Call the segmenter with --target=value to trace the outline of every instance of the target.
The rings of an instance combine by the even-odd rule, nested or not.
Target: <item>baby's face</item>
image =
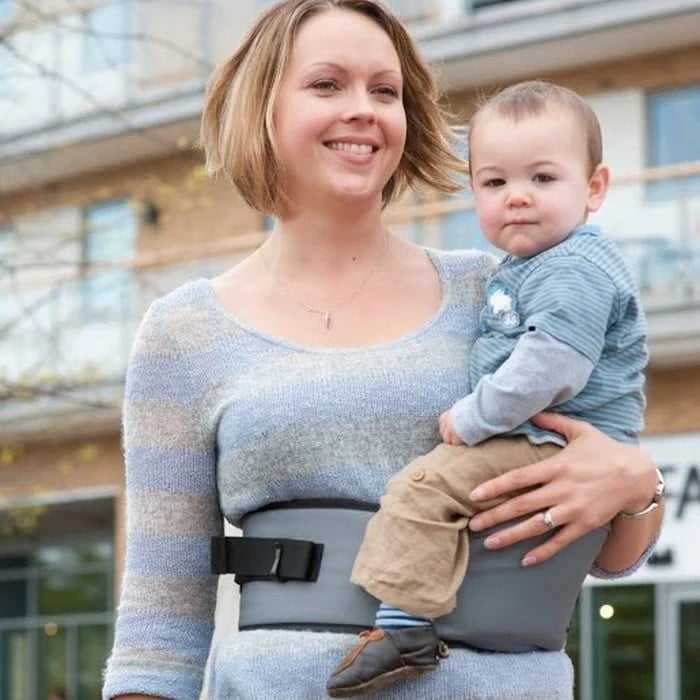
[[[607,170],[601,183],[600,167],[590,177],[585,135],[582,127],[570,112],[558,106],[552,106],[540,115],[526,117],[517,121],[491,112],[481,113],[474,127],[470,139],[470,168],[476,207],[481,228],[486,238],[495,246],[517,257],[532,256],[564,240],[575,227],[585,222],[589,212],[597,210],[602,203],[607,185]]]

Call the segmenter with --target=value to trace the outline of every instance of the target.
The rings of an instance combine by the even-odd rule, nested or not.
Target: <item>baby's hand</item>
[[[439,429],[442,440],[447,444],[456,445],[465,445],[464,441],[459,436],[454,429],[449,410],[442,413],[439,417]]]

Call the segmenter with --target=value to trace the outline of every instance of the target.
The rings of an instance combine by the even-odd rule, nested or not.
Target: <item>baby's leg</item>
[[[474,448],[441,445],[427,455],[416,459],[390,481],[382,498],[379,512],[370,520],[350,578],[381,601],[373,631],[363,633],[354,647],[334,670],[327,684],[328,694],[333,697],[353,696],[380,689],[400,679],[433,671],[446,652],[431,619],[448,613],[455,607],[457,591],[465,575],[468,559],[467,522],[476,511],[496,505],[496,501],[477,503],[470,501],[469,494],[476,485],[514,468],[540,460],[559,449],[551,445],[543,448],[530,445],[526,438],[510,437],[489,440]]]
[[[456,593],[465,575],[469,554],[467,523],[474,513],[495,505],[498,501],[473,503],[468,495],[476,485],[515,468],[538,461],[560,449],[554,445],[532,446],[525,437],[492,438],[474,448],[441,444],[430,453],[412,462],[388,482],[378,513],[370,520],[350,578],[379,600],[410,613],[432,619],[447,614],[455,608]]]

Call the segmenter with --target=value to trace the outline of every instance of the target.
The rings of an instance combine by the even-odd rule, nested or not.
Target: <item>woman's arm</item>
[[[485,500],[521,489],[532,489],[474,517],[470,523],[470,529],[477,531],[529,514],[529,518],[486,539],[486,547],[497,549],[540,534],[548,530],[541,513],[547,509],[559,529],[544,543],[527,553],[523,561],[526,566],[546,560],[578,537],[612,520],[611,532],[596,562],[600,568],[612,572],[623,571],[633,565],[652,543],[660,529],[663,516],[663,504],[646,516],[636,519],[617,517],[620,511],[637,512],[651,503],[658,480],[655,467],[649,455],[634,446],[618,443],[587,423],[552,413],[542,413],[532,420],[540,426],[564,435],[568,444],[560,453],[538,463],[517,469],[481,485],[470,496],[475,500]]]
[[[137,333],[126,376],[124,407],[124,446],[126,470],[126,556],[113,647],[104,672],[103,699],[119,697],[198,698],[214,626],[217,579],[210,573],[210,536],[221,534],[223,529],[216,485],[215,441],[203,405],[205,366],[197,374],[191,370],[192,357],[200,358],[207,335],[202,330],[197,303],[182,303],[181,291],[152,304]]]

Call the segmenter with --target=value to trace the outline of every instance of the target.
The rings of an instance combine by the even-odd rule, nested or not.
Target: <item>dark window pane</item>
[[[579,698],[581,673],[580,664],[580,597],[576,604],[568,632],[565,647],[565,651],[571,659],[574,667],[575,681],[574,685],[575,693],[575,697]]]
[[[0,571],[3,571],[11,569],[18,569],[25,568],[28,563],[27,557],[23,556],[8,556],[4,557],[0,557]]]
[[[598,700],[654,700],[655,681],[654,676],[654,596],[653,585],[638,586],[612,586],[595,588],[593,594],[594,697]]]
[[[106,625],[91,625],[78,628],[78,645],[79,667],[78,690],[78,700],[92,700],[99,697],[102,683],[102,671],[111,645],[112,637],[111,628]]]
[[[44,545],[36,551],[35,565],[40,568],[60,568],[72,570],[79,566],[94,564],[112,564],[112,541],[100,540]]]
[[[109,586],[108,577],[105,572],[83,573],[73,573],[64,570],[52,569],[39,577],[39,613],[43,615],[95,612],[102,612],[108,609]]]
[[[682,603],[680,607],[680,613],[681,681],[681,700],[697,700],[700,696],[700,602],[695,601]]]
[[[10,580],[0,581],[0,619],[5,618],[11,618],[24,617],[27,613],[27,586],[26,579],[23,578],[18,580]]]
[[[36,551],[36,565],[39,571],[38,586],[38,599],[39,614],[47,615],[106,611],[111,607],[110,574],[112,567],[112,545],[110,541],[92,540],[93,541],[46,545]]]
[[[29,652],[28,636],[25,631],[7,631],[0,634],[0,640],[2,651],[2,657],[0,661],[0,697],[10,700],[26,700],[29,696],[29,691],[27,673],[29,666],[28,656]]]
[[[42,630],[39,630],[39,655],[38,674],[39,698],[50,698],[52,694],[64,693],[67,686],[67,634],[65,628],[57,626],[52,623],[47,623]]]

